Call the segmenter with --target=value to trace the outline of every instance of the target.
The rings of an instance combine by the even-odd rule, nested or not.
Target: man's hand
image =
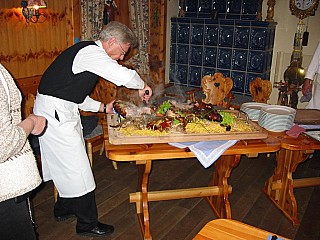
[[[113,113],[114,113],[113,110],[113,104],[115,101],[116,100],[112,100],[112,101],[106,104],[102,102],[101,101],[100,107],[98,111],[104,113],[108,114]]]
[[[111,113],[109,114],[114,113],[113,108],[113,103],[116,101],[114,100],[110,102],[106,105],[106,113]]]
[[[313,82],[309,79],[305,79],[305,81],[302,87],[302,93],[305,97],[308,93],[308,92],[311,93],[312,91],[312,86],[311,82]]]
[[[33,127],[31,133],[31,134],[36,135],[40,135],[44,130],[47,124],[46,118],[45,118],[41,116],[37,116],[33,114],[32,114],[28,116],[27,119],[31,119],[33,122]]]
[[[150,87],[147,85],[145,85],[144,89],[140,90],[139,91],[139,96],[141,99],[141,100],[146,102],[147,103],[148,103],[150,98],[152,95],[152,91],[151,87]]]

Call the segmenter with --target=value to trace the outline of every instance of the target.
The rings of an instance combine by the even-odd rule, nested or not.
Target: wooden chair
[[[93,164],[93,153],[100,150],[100,155],[102,155],[105,149],[104,144],[104,137],[102,127],[102,120],[106,118],[106,114],[102,113],[90,113],[81,111],[81,114],[85,116],[90,115],[97,115],[99,119],[98,126],[93,130],[92,134],[85,137],[86,144],[86,148],[87,152],[91,165]],[[100,101],[104,103],[107,103],[115,99],[117,94],[117,87],[113,84],[101,78],[100,78],[97,84],[94,89],[90,95],[94,99]],[[114,161],[111,162],[115,170],[117,170],[117,163]]]
[[[202,78],[201,83],[201,87],[205,97],[202,101],[203,102],[207,104],[210,104],[222,107],[229,109],[231,105],[231,101],[233,97],[231,93],[231,90],[233,86],[233,82],[231,78],[225,77],[224,77],[222,73],[215,73],[213,76],[207,75]],[[196,101],[195,96],[195,94],[197,90],[193,90],[186,92],[189,96],[189,100],[193,102]]]
[[[268,80],[264,80],[259,77],[256,78],[256,79],[250,82],[249,87],[250,92],[252,96],[252,99],[254,102],[265,103],[269,100],[270,95],[272,91],[272,85],[270,81]]]
[[[259,77],[256,78],[256,79],[250,82],[249,87],[250,92],[252,97],[252,101],[260,103],[267,103],[268,100],[272,91],[272,85],[270,81],[268,80],[264,80]],[[270,155],[268,152],[267,156],[270,157]]]
[[[233,82],[231,78],[225,77],[224,77],[222,73],[216,73],[212,76],[204,76],[201,81],[201,84],[204,95],[205,94],[206,98],[202,100],[203,102],[207,104],[211,104],[228,108],[230,107],[231,95],[231,90],[233,86]]]
[[[103,137],[102,128],[101,124],[97,124],[99,125],[94,129],[93,133],[85,137],[86,147],[87,152],[91,167],[93,164],[93,153],[97,151],[100,151],[100,156],[103,154],[104,150],[104,144]]]

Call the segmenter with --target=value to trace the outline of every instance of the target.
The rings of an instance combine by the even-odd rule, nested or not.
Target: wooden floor
[[[261,191],[265,180],[271,175],[276,164],[274,155],[269,156],[261,155],[257,158],[242,158],[238,166],[232,172],[229,182],[234,189],[230,197],[233,219],[297,240],[320,240],[320,187],[314,187],[295,189],[299,211],[300,226],[293,226]],[[137,170],[134,163],[118,163],[118,170],[114,170],[109,159],[95,154],[93,170],[97,184],[96,199],[100,221],[114,225],[116,230],[112,235],[101,239],[135,240],[142,239],[138,221],[135,212],[135,205],[128,202],[128,194],[136,190]],[[175,240],[192,239],[207,222],[216,218],[205,199],[199,198],[156,202],[150,202],[151,232],[154,240]],[[179,188],[206,186],[215,167],[204,169],[196,159],[180,159],[182,160],[154,161],[153,168],[150,178],[150,190],[155,190]],[[35,220],[38,226],[37,231],[41,240],[85,239],[76,235],[75,231],[76,219],[69,219],[64,222],[56,222],[53,217],[53,207],[52,182],[47,182],[41,186],[32,201],[34,209]],[[299,165],[295,173],[294,177],[320,176],[320,155],[317,151],[312,158]]]

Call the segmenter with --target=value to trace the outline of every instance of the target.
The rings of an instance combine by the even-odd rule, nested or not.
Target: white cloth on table
[[[195,155],[201,164],[206,168],[207,168],[213,164],[226,150],[235,144],[238,140],[215,140],[217,141],[195,142],[178,142],[168,143],[171,145],[180,148],[189,148]]]
[[[311,130],[318,129],[316,130],[320,129],[320,125],[311,125],[303,124],[299,124],[299,126],[307,130]]]
[[[307,104],[306,108],[311,109],[320,109],[320,83],[320,42],[319,42],[316,50],[308,67],[305,77],[311,80],[315,80],[313,82],[312,97],[308,104]]]

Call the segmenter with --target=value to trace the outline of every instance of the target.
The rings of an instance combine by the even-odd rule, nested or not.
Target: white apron
[[[83,138],[82,129],[78,107],[76,103],[71,102],[38,93],[35,101],[34,112],[37,115],[44,116],[47,120],[47,128],[44,134],[39,138],[41,155],[43,177],[44,181],[52,180],[57,188],[60,196],[69,198],[82,196],[94,190],[96,186],[85,148],[85,142]]]
[[[308,104],[307,104],[306,108],[311,109],[320,109],[320,79],[320,75],[318,72],[317,75],[315,79],[314,78],[312,93],[312,97]]]

